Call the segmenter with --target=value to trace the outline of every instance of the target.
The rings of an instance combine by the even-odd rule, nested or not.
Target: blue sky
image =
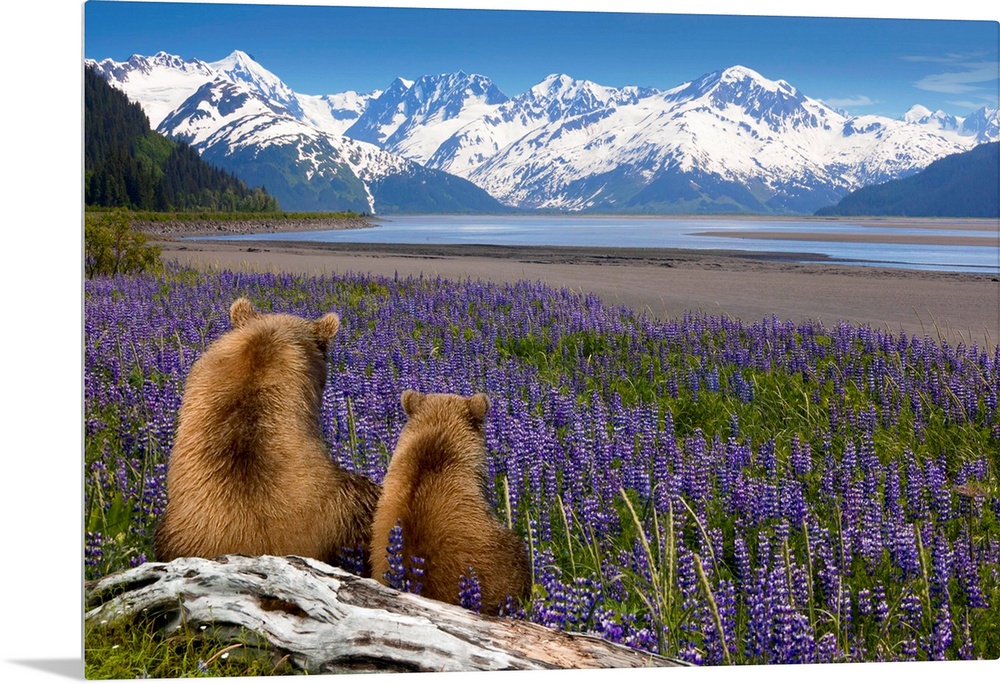
[[[544,10],[475,10],[476,3],[465,3],[462,9],[410,7],[357,7],[326,5],[116,2],[91,0],[85,4],[84,51],[86,58],[124,60],[133,54],[152,54],[161,50],[184,57],[215,61],[240,48],[298,92],[316,94],[383,89],[397,76],[409,78],[461,70],[489,76],[508,97],[521,93],[554,72],[611,86],[639,85],[669,88],[716,69],[742,64],[772,79],[785,79],[806,94],[856,114],[901,115],[915,103],[961,116],[983,105],[998,106],[998,22],[994,19],[878,19],[874,18],[648,14],[639,12],[551,11],[563,7],[593,7],[584,3],[540,3]]]

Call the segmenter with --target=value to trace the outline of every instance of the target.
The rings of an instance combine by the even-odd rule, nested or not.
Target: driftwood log
[[[183,625],[191,627],[211,626],[214,634],[231,632],[234,643],[248,630],[267,642],[276,654],[283,654],[296,669],[310,673],[444,671],[651,667],[681,665],[685,663],[630,649],[593,636],[567,633],[518,620],[483,616],[455,606],[397,591],[315,560],[296,557],[250,557],[233,555],[215,559],[183,558],[167,563],[149,563],[85,584],[86,621],[92,623],[147,619],[167,634]]]

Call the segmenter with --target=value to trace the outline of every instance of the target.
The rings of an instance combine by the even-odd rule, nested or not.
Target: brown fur
[[[391,529],[400,521],[403,534],[403,558],[408,562],[411,555],[425,560],[421,595],[455,604],[459,604],[459,578],[473,568],[479,581],[483,612],[494,614],[508,595],[520,600],[530,592],[530,567],[521,537],[501,525],[489,505],[486,493],[485,439],[483,425],[490,401],[481,393],[468,398],[449,394],[422,394],[409,389],[401,396],[408,420],[401,433],[382,486],[383,491],[374,516],[371,547],[372,577],[384,583],[383,574],[389,569],[386,549]]]
[[[371,519],[381,489],[375,482],[337,466],[328,455],[320,427],[320,410],[327,372],[326,355],[328,342],[339,329],[340,319],[334,312],[312,321],[288,314],[260,314],[243,297],[233,303],[229,311],[233,329],[214,342],[195,363],[188,375],[167,475],[168,504],[154,537],[154,553],[161,562],[184,556],[214,557],[221,554],[272,555],[299,555],[337,564],[342,547],[368,549]]]

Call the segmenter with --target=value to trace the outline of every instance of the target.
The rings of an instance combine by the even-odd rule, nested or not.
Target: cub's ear
[[[340,317],[335,313],[328,313],[315,321],[315,327],[317,334],[327,341],[336,334],[340,327]]]
[[[230,321],[233,328],[238,328],[243,326],[244,324],[260,315],[254,308],[253,305],[249,299],[241,297],[233,302],[229,310]]]
[[[418,411],[426,396],[415,390],[407,389],[401,394],[401,403],[408,417],[414,416]]]
[[[490,401],[487,395],[483,393],[477,393],[468,399],[468,407],[474,422],[480,424],[485,420],[485,417],[491,405]]]

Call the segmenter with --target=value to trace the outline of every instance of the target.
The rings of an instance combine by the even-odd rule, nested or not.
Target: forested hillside
[[[85,71],[84,93],[85,97],[84,130],[85,203],[89,206],[126,207],[137,210],[172,211],[278,211],[278,202],[262,188],[250,188],[232,174],[205,163],[189,145],[170,140],[152,130],[143,110],[88,67]]]
[[[921,172],[910,177],[860,189],[842,199],[837,205],[818,210],[816,215],[871,216],[971,217],[994,218],[1000,217],[1000,143],[995,142],[981,145],[967,152],[948,156],[931,164]]]

